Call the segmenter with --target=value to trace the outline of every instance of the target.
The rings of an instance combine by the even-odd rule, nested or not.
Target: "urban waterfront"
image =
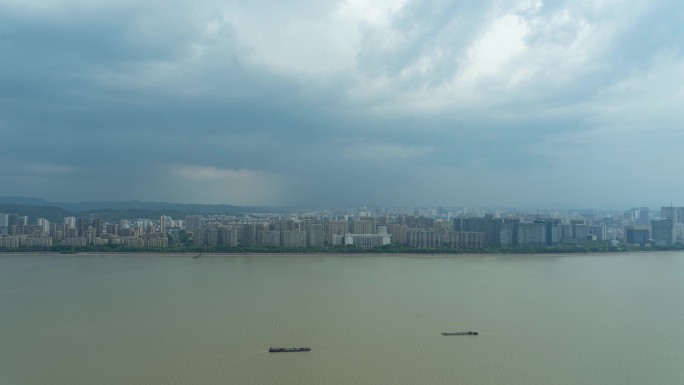
[[[194,260],[190,255],[110,254],[45,255],[0,254],[0,384],[205,384],[228,383],[253,384],[645,384],[680,384],[684,374],[681,364],[684,358],[684,252],[647,253],[570,255],[465,255],[455,256],[391,255],[205,255]],[[269,346],[310,346],[312,352],[268,354]],[[441,331],[478,330],[479,336],[443,337]]]

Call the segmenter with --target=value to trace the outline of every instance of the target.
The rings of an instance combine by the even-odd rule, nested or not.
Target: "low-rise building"
[[[87,238],[85,237],[74,237],[72,238],[68,238],[64,239],[61,243],[61,245],[75,247],[79,247],[86,246],[87,244]]]
[[[350,234],[352,233],[344,235],[344,245],[355,245],[362,248],[367,249],[384,246],[391,243],[391,234]]]

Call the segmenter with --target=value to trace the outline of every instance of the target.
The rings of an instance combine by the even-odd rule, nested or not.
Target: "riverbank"
[[[616,245],[606,242],[591,241],[582,243],[563,243],[551,246],[503,248],[488,247],[484,248],[451,248],[447,247],[431,248],[418,248],[405,245],[398,245],[392,244],[369,249],[362,248],[354,245],[345,245],[316,247],[254,246],[209,246],[175,245],[167,247],[129,247],[109,244],[105,245],[70,246],[60,245],[13,248],[0,248],[0,252],[46,252],[66,254],[99,252],[97,253],[147,253],[180,254],[315,254],[566,254],[607,253],[618,252],[669,251],[684,250],[684,244],[680,243],[665,247],[661,246]]]
[[[594,251],[554,252],[550,251],[540,252],[513,252],[508,250],[500,252],[482,251],[459,252],[455,253],[427,251],[427,250],[412,252],[366,252],[352,253],[346,252],[342,253],[336,252],[205,252],[201,253],[191,252],[157,251],[82,251],[63,253],[52,251],[36,251],[26,250],[20,251],[0,250],[0,256],[44,255],[77,256],[137,255],[141,255],[178,257],[198,259],[205,257],[256,256],[286,256],[290,255],[318,257],[337,256],[388,256],[434,258],[444,258],[462,256],[466,257],[479,256],[501,256],[505,255],[516,256],[524,255],[529,256],[561,256],[584,255],[628,254],[640,254],[678,252],[684,251],[680,249],[620,249],[608,251]]]

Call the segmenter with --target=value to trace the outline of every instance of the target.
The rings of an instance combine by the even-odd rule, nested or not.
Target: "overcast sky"
[[[264,0],[212,1],[166,0],[0,0],[0,196],[24,195],[56,201],[107,200],[137,200],[250,205],[409,205],[551,207],[622,207],[684,203],[684,4],[680,0],[462,1],[419,0],[283,1]]]

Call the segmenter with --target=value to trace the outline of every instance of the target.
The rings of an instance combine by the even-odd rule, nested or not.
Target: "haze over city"
[[[684,187],[684,182],[672,173],[684,139],[682,106],[684,101],[683,6],[677,1],[330,1],[248,2],[202,1],[30,1],[0,0],[0,163],[1,196],[29,196],[64,202],[100,200],[138,200],[246,205],[383,205],[551,207],[658,207],[669,204]]]

